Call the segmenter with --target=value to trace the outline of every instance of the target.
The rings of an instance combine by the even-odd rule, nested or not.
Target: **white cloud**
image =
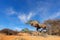
[[[50,3],[50,2],[43,2],[43,1],[37,2],[38,6],[35,8],[36,10],[35,13],[38,13],[39,19],[40,19],[40,21],[42,21],[42,22],[49,19],[54,19],[60,16],[60,11],[59,12],[56,12],[56,10],[55,10],[55,12],[51,12],[52,9],[56,9],[54,7],[56,7],[56,5],[54,3]],[[59,10],[59,9],[58,9]],[[54,11],[54,10],[53,10]],[[51,13],[50,13],[51,12]]]
[[[52,15],[47,18],[49,19],[54,19],[60,16],[60,12],[56,12],[58,13],[55,13]]]
[[[26,20],[26,15],[24,13],[23,15],[19,15],[18,17],[21,21],[26,22],[27,18]]]
[[[57,13],[53,13],[53,14],[48,16],[46,15],[48,17],[44,17],[43,20],[43,21],[51,19],[56,19],[54,18],[60,17],[60,12],[55,12]]]
[[[14,24],[12,24],[10,23],[8,28],[11,29],[18,31],[22,30],[22,27],[24,26],[18,26]]]
[[[37,8],[37,11],[36,9],[35,14],[36,12],[39,17],[39,19],[43,20],[47,19],[45,18],[50,14],[48,12],[49,8],[43,7],[39,7],[41,8]]]
[[[5,26],[3,25],[0,25],[0,30],[8,27]]]
[[[20,31],[24,28],[17,27],[14,27],[14,28],[16,31]]]
[[[22,14],[17,17],[23,22],[26,22],[31,19],[34,15],[31,11],[29,14]]]
[[[30,12],[27,18],[27,20],[31,20],[29,19],[34,15]]]
[[[12,15],[18,13],[12,8],[7,8],[5,11],[6,14],[8,15]]]

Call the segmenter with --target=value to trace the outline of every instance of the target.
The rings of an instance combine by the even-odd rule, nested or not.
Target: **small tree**
[[[29,32],[29,29],[28,28],[24,28],[23,30],[22,28],[22,32],[26,32],[24,33]]]

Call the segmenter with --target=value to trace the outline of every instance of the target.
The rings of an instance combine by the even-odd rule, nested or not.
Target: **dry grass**
[[[9,36],[0,34],[0,40],[60,40],[60,37],[58,36],[52,36],[48,35],[47,37],[39,36],[32,36],[28,35],[30,36],[23,34],[26,36],[17,36],[13,35]]]

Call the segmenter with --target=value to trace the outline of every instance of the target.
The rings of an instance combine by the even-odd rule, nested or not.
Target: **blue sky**
[[[0,0],[0,29],[7,28],[15,30],[18,29],[16,30],[20,30],[24,28],[27,28],[31,30],[35,30],[35,28],[30,26],[30,25],[25,24],[25,22],[29,21],[30,20],[36,20],[42,23],[43,22],[46,20],[51,19],[53,19],[60,18],[60,0]]]

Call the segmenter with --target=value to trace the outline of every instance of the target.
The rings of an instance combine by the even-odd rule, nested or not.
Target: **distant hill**
[[[7,28],[0,30],[0,34],[1,33],[8,35],[15,35],[19,32],[15,31],[11,30],[12,29],[5,29]]]

